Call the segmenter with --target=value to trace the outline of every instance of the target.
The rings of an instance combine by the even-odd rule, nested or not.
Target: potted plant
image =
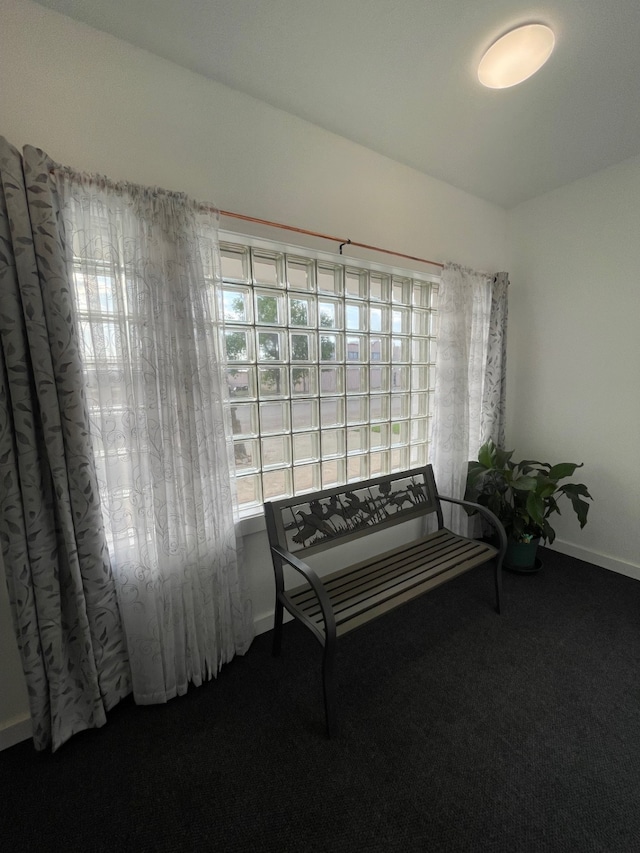
[[[536,558],[538,543],[553,542],[556,534],[549,520],[554,513],[560,514],[559,500],[564,497],[568,499],[579,521],[581,529],[586,525],[589,506],[585,498],[592,499],[586,487],[583,483],[559,483],[572,475],[583,464],[569,463],[550,464],[531,460],[512,462],[513,451],[504,451],[490,441],[480,448],[477,461],[469,464],[465,498],[478,503],[494,512],[504,526],[508,539],[505,567],[521,571],[534,571],[540,566]]]

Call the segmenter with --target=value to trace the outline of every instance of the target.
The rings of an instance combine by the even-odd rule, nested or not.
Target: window
[[[307,257],[274,244],[246,245],[234,242],[221,242],[224,327],[240,512],[248,514],[262,506],[263,501],[337,485],[428,463],[436,346],[438,278],[348,262],[331,256]]]

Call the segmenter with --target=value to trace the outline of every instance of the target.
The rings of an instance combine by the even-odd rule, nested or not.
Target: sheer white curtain
[[[501,408],[494,403],[495,395],[503,395],[503,378],[504,364],[497,350],[503,351],[502,326],[490,337],[491,318],[498,326],[502,322],[497,313],[497,302],[492,315],[493,276],[448,263],[443,270],[438,301],[438,357],[436,365],[434,428],[432,448],[432,460],[438,490],[443,494],[462,499],[464,494],[469,460],[475,458],[482,441],[498,435],[482,434],[488,430],[492,433],[503,428],[504,397]],[[475,525],[461,508],[444,504],[445,525],[466,536],[474,531]],[[487,383],[488,365],[492,368],[491,389]],[[493,411],[493,418],[484,413]],[[503,317],[506,324],[506,305]],[[504,291],[506,301],[506,283]]]
[[[124,184],[62,170],[55,173],[61,193],[72,279],[74,283],[91,430],[104,519],[131,664],[135,700],[141,704],[163,702],[216,675],[222,664],[247,650],[253,637],[251,608],[245,592],[235,527],[230,435],[216,316],[219,278],[217,220],[183,195]]]

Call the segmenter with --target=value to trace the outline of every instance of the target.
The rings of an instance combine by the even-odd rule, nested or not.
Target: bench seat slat
[[[409,579],[414,574],[426,571],[444,571],[452,565],[461,562],[467,562],[480,554],[483,562],[491,557],[492,552],[481,544],[463,540],[444,551],[433,554],[427,543],[420,543],[423,547],[413,547],[410,553],[401,551],[373,559],[370,563],[359,564],[359,569],[355,572],[353,566],[333,574],[330,581],[324,583],[336,614],[340,609],[341,603],[345,600],[353,602],[361,592],[368,596],[372,590],[396,584],[404,578]],[[299,590],[294,590],[290,595],[298,606],[314,606],[317,602],[316,596],[310,588],[303,585]]]
[[[335,616],[338,636],[416,597],[450,579],[488,561],[497,554],[496,549],[484,543],[458,536],[446,530],[440,530],[421,539],[325,576],[322,581],[330,599]],[[322,614],[313,590],[306,584],[286,592],[287,597],[323,632],[324,627]]]
[[[450,533],[446,541],[435,547],[431,546],[434,535],[418,541],[409,546],[395,549],[380,556],[349,567],[324,577],[323,584],[329,593],[332,602],[339,602],[341,596],[355,593],[358,587],[371,588],[378,578],[382,584],[386,576],[393,577],[403,573],[403,566],[408,572],[413,566],[423,567],[427,562],[434,567],[441,563],[467,558],[473,553],[482,553],[486,561],[496,552],[481,543],[474,542],[460,537],[454,539]],[[307,600],[315,602],[316,598],[310,587],[304,585],[288,593],[296,596],[296,603],[302,606]],[[438,535],[438,539],[443,539],[441,530]]]

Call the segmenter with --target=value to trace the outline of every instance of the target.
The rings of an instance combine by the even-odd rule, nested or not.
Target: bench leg
[[[335,638],[328,638],[325,642],[323,658],[323,688],[325,711],[326,726],[327,734],[329,738],[337,734],[337,722],[335,706],[335,679],[334,672],[335,650]]]
[[[283,627],[283,605],[279,598],[276,598],[274,621],[274,630],[272,650],[273,656],[279,656],[281,651]]]
[[[502,558],[497,558],[495,566],[495,578],[496,600],[496,610],[499,615],[501,612],[502,578]]]

